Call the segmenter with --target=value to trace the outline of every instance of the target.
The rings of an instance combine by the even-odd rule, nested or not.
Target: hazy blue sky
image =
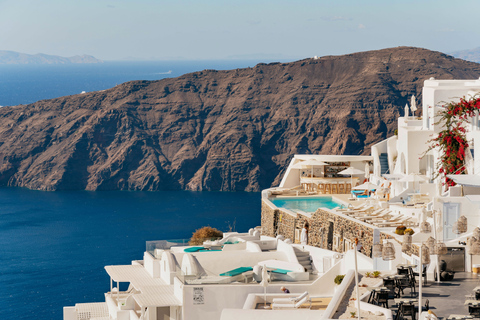
[[[449,0],[416,1],[384,0],[305,0],[285,1],[173,0],[169,1],[157,0],[0,0],[0,50],[10,50],[33,54],[40,53],[67,56],[86,53],[105,60],[115,60],[129,58],[154,59],[223,59],[227,58],[282,59],[294,59],[314,56],[333,55],[405,45],[422,47],[445,52],[480,47],[480,29],[477,16],[480,11],[480,0],[453,1]]]

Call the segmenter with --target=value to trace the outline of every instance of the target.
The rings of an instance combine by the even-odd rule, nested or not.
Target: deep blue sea
[[[63,306],[72,306],[76,303],[104,301],[103,293],[109,290],[109,278],[104,269],[104,265],[130,264],[132,260],[142,259],[146,241],[153,240],[189,238],[196,229],[208,225],[225,231],[232,227],[241,232],[260,224],[260,193],[187,192],[183,191],[161,192],[45,192],[14,188],[0,190],[0,320],[37,319],[63,319]],[[253,66],[259,61],[166,61],[160,62],[107,62],[103,64],[81,65],[0,65],[0,106],[32,103],[39,100],[91,91],[106,89],[129,80],[156,80],[205,69],[229,69]]]

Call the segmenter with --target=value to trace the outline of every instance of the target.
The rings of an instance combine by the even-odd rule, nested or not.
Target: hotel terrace
[[[405,116],[398,119],[398,134],[374,145],[369,156],[297,155],[293,157],[279,186],[262,191],[261,226],[251,229],[246,233],[224,233],[222,239],[205,240],[199,246],[184,241],[149,241],[142,260],[132,261],[131,265],[104,267],[110,278],[110,291],[105,294],[105,302],[79,304],[64,308],[64,319],[117,319],[121,320],[190,319],[334,319],[343,318],[386,319],[401,318],[436,319],[426,311],[430,307],[440,318],[463,319],[480,315],[480,284],[475,274],[480,270],[480,178],[480,156],[480,127],[478,115],[468,118],[466,137],[470,146],[466,152],[465,169],[450,177],[457,184],[448,188],[442,184],[444,178],[436,176],[438,163],[442,155],[438,149],[429,150],[430,140],[443,130],[438,114],[446,103],[459,101],[460,97],[473,98],[480,90],[480,80],[430,80],[424,82],[421,117],[408,114],[416,109],[414,97],[405,109]],[[301,242],[305,221],[309,226],[307,244]],[[128,283],[128,289],[120,290],[120,283]],[[407,229],[407,235],[398,234]],[[284,287],[291,293],[282,293]]]

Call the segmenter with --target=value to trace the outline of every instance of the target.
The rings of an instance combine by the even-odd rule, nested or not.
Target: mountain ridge
[[[397,120],[413,93],[420,105],[423,81],[432,77],[440,79],[479,78],[480,65],[437,52],[411,47],[399,47],[339,56],[330,56],[285,63],[258,64],[254,67],[222,71],[206,70],[155,81],[131,81],[107,90],[40,101],[32,104],[0,108],[0,152],[3,156],[3,163],[0,167],[0,185],[45,190],[184,190],[257,191],[279,183],[284,170],[294,153],[319,154],[368,154],[370,146],[393,134]]]
[[[94,63],[103,63],[103,61],[89,55],[78,55],[71,57],[64,57],[53,55],[49,55],[41,53],[35,54],[34,55],[16,52],[14,51],[0,50],[0,64],[71,64]]]

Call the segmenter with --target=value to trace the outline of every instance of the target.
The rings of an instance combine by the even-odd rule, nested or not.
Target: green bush
[[[346,275],[337,275],[334,280],[334,283],[338,285],[340,285],[342,282],[345,276]]]

